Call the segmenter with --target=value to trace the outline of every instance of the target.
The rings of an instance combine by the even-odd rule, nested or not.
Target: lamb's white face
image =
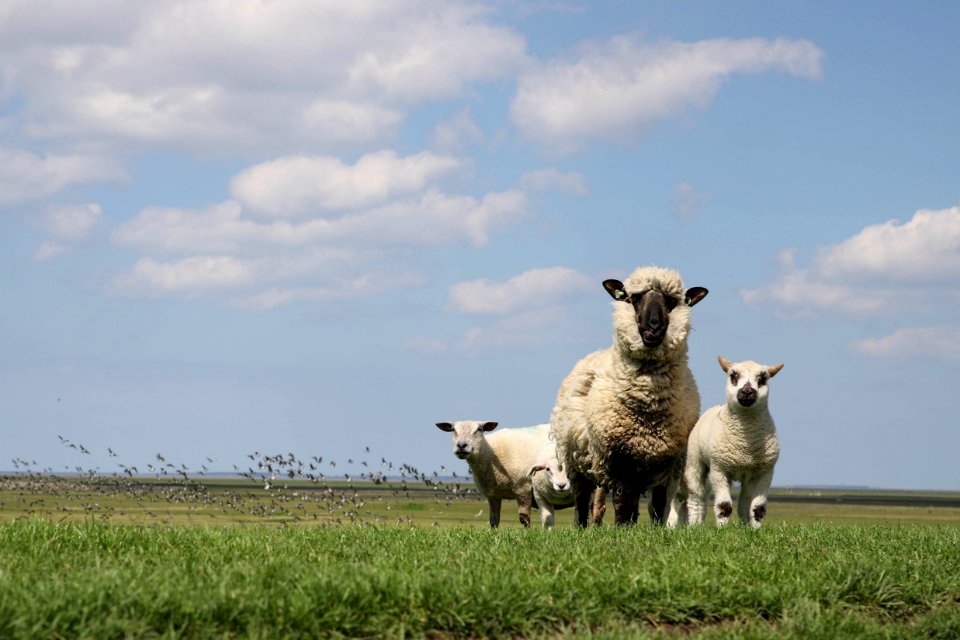
[[[570,481],[565,470],[560,462],[554,457],[542,461],[531,469],[531,474],[538,473],[546,475],[554,492],[566,496],[570,494],[572,490]]]
[[[750,360],[741,362],[733,363],[721,357],[717,359],[727,375],[726,398],[728,406],[743,410],[761,410],[766,406],[769,389],[769,380],[783,367],[782,363],[774,365],[763,365]]]
[[[444,431],[452,433],[452,449],[455,456],[464,460],[480,449],[485,432],[493,430],[499,424],[495,422],[469,421],[459,421],[454,423],[444,422],[435,423],[437,427]]]

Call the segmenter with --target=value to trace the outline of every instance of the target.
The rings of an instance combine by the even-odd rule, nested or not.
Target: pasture
[[[259,479],[56,476],[31,472],[0,478],[0,638],[118,638],[122,637],[257,638],[289,637],[730,638],[960,638],[960,495],[893,492],[778,490],[771,497],[769,521],[758,533],[739,526],[668,531],[653,527],[573,529],[568,511],[559,511],[556,531],[521,530],[513,506],[504,504],[504,526],[496,532],[486,528],[485,503],[465,484],[423,478],[325,482],[297,479],[267,485]]]

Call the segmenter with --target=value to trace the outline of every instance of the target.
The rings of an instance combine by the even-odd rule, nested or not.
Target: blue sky
[[[960,444],[954,400],[960,377],[960,95],[957,3],[441,2],[14,1],[0,7],[0,425],[2,469],[18,457],[50,469],[144,467],[161,451],[170,461],[229,470],[254,451],[361,460],[364,450],[425,469],[464,468],[434,422],[481,418],[516,427],[547,420],[560,382],[580,357],[611,342],[610,303],[600,283],[651,263],[675,268],[711,294],[695,309],[689,356],[705,408],[722,401],[724,380],[715,356],[786,364],[771,386],[771,406],[783,444],[774,484],[960,489],[954,456]],[[62,445],[57,436],[85,445],[88,455]]]

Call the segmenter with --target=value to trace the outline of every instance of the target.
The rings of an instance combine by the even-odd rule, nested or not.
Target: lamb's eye
[[[758,387],[761,387],[767,384],[768,378],[766,374],[760,374],[757,379],[757,383]]]
[[[740,375],[736,372],[731,372],[729,378],[730,378],[730,382],[735,385],[738,383]]]

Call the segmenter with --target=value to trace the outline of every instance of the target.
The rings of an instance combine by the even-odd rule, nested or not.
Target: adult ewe
[[[505,429],[488,436],[484,434],[497,428],[498,422],[460,421],[456,422],[439,422],[435,424],[440,430],[452,433],[452,448],[455,456],[468,462],[477,489],[487,498],[489,509],[489,524],[493,529],[499,526],[502,499],[517,500],[520,523],[525,527],[529,526],[533,498],[532,469],[539,461],[536,455],[549,440],[549,425],[545,424],[525,428]]]
[[[690,524],[698,525],[704,522],[705,503],[711,488],[715,492],[714,509],[717,526],[725,526],[732,515],[733,507],[730,488],[733,481],[740,481],[741,487],[737,508],[740,521],[758,529],[766,515],[767,496],[780,450],[774,422],[768,408],[768,382],[784,367],[783,363],[768,366],[749,361],[734,363],[718,355],[718,362],[727,375],[726,404],[712,407],[704,412],[691,433],[688,444],[685,470],[681,487],[672,501],[667,524],[671,527],[689,520]]]
[[[586,527],[591,496],[596,486],[612,491],[616,524],[636,523],[640,495],[652,489],[650,512],[653,522],[663,522],[669,492],[673,493],[680,475],[687,439],[700,413],[700,397],[688,363],[687,337],[691,328],[691,308],[709,293],[702,286],[686,289],[678,271],[651,266],[637,269],[625,281],[605,280],[602,285],[614,300],[612,347],[592,353],[578,362],[561,386],[551,418],[551,427],[561,457],[573,484],[576,497],[576,522]]]

